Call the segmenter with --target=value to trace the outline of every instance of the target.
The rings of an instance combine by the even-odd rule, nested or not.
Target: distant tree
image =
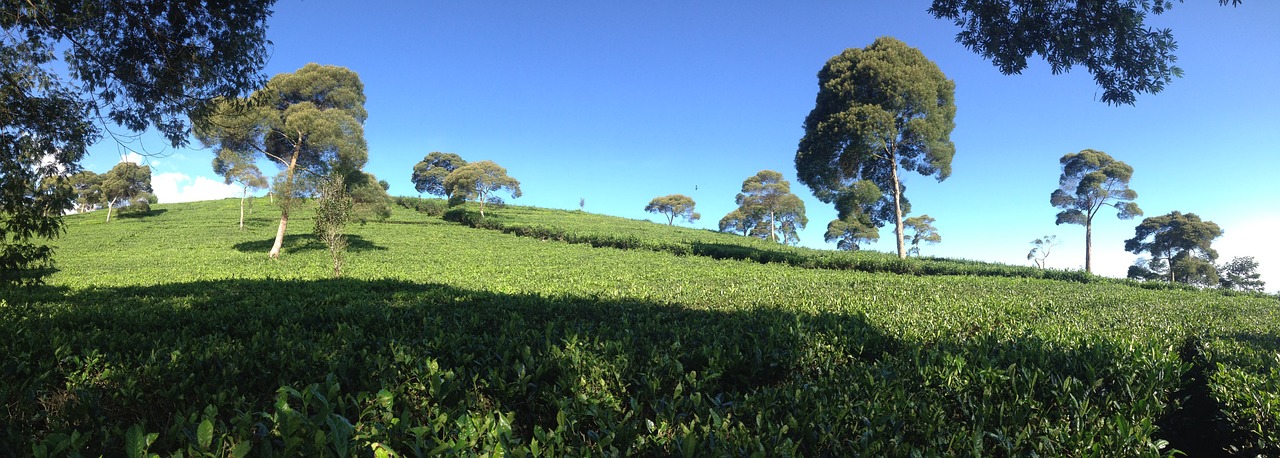
[[[1041,55],[1049,64],[1053,74],[1066,72],[1076,65],[1085,66],[1103,90],[1101,100],[1109,104],[1133,104],[1138,93],[1159,93],[1173,77],[1182,75],[1182,70],[1175,65],[1177,44],[1169,29],[1151,29],[1145,23],[1146,13],[1161,14],[1172,6],[1172,2],[1159,0],[1091,0],[934,0],[929,11],[935,18],[952,20],[961,29],[955,40],[970,50],[990,60],[1006,75],[1018,74],[1027,68],[1027,60],[1033,53]],[[1239,5],[1242,0],[1229,0],[1234,5]],[[1228,0],[1219,0],[1225,6]]]
[[[879,240],[879,230],[873,226],[865,214],[851,214],[842,219],[837,219],[830,222],[824,237],[824,241],[836,243],[839,250],[855,251],[859,249],[859,245],[863,243],[871,243]]]
[[[736,197],[736,202],[739,206],[737,213],[737,226],[750,225],[752,230],[743,232],[773,241],[780,241],[785,243],[794,237],[797,229],[802,229],[808,222],[803,201],[790,191],[789,183],[783,177],[781,173],[770,170],[763,170],[744,180],[741,191]],[[728,221],[722,219],[722,224],[729,223],[730,227],[735,225],[732,219]]]
[[[447,176],[456,169],[467,165],[467,161],[463,160],[459,155],[453,153],[431,152],[424,159],[414,166],[411,180],[419,193],[426,193],[446,198],[450,197],[444,183]]]
[[[514,198],[518,198],[522,195],[519,181],[507,175],[506,169],[491,161],[486,160],[468,164],[459,168],[448,174],[444,181],[445,190],[449,195],[469,199],[475,199],[480,205],[480,214],[484,217],[484,206],[486,202],[493,202],[497,196],[493,193],[506,190]]]
[[[361,180],[361,169],[367,161],[367,146],[363,132],[363,124],[367,117],[363,85],[356,73],[343,67],[318,65],[311,63],[295,72],[276,75],[249,99],[223,100],[216,115],[197,125],[196,134],[203,144],[215,147],[216,154],[234,154],[257,158],[263,157],[277,164],[282,170],[273,181],[273,200],[281,209],[281,219],[269,256],[274,259],[279,257],[291,210],[297,198],[311,195],[325,177],[341,173],[346,181]]]
[[[910,238],[910,242],[911,247],[908,251],[909,255],[920,256],[920,250],[919,245],[922,243],[936,244],[941,242],[941,238],[933,224],[937,220],[927,215],[923,215],[915,217],[908,218],[903,222],[907,228],[913,232]]]
[[[333,266],[333,278],[341,277],[345,251],[348,245],[345,230],[347,223],[350,221],[355,202],[347,191],[347,185],[342,174],[335,174],[321,184],[318,190],[319,198],[317,202],[314,233],[329,249]]]
[[[719,230],[723,232],[740,233],[744,236],[749,236],[759,223],[759,218],[755,215],[744,213],[743,209],[740,207],[727,214],[719,221]]]
[[[53,248],[38,241],[58,237],[64,230],[62,214],[74,206],[76,197],[71,188],[53,183],[81,170],[78,164],[90,146],[102,137],[102,126],[112,122],[137,133],[152,127],[175,145],[186,143],[188,119],[198,119],[207,112],[206,102],[214,97],[235,95],[257,87],[267,55],[265,32],[273,1],[228,0],[224,2],[100,1],[92,2],[34,0],[4,2],[0,9],[0,82],[0,208],[0,283],[35,284],[52,271]]]
[[[579,203],[580,211],[585,211],[585,198],[580,198]]]
[[[1062,210],[1057,215],[1056,224],[1076,224],[1086,226],[1086,247],[1085,270],[1091,273],[1092,223],[1094,218],[1103,206],[1112,206],[1118,210],[1118,218],[1126,220],[1144,214],[1134,201],[1138,194],[1127,186],[1133,173],[1132,167],[1100,151],[1086,149],[1079,152],[1065,155],[1060,160],[1062,170],[1058,189],[1051,194],[1051,205]]]
[[[77,212],[84,213],[97,208],[103,204],[103,199],[101,186],[103,181],[104,176],[88,170],[84,170],[71,175],[69,180],[69,184],[75,193],[76,199],[76,203],[75,208]]]
[[[351,218],[363,224],[371,220],[386,221],[390,216],[394,200],[388,193],[389,185],[385,180],[379,180],[372,173],[363,172],[343,177],[342,182],[345,187],[345,192],[352,202]]]
[[[1052,249],[1058,244],[1056,235],[1048,235],[1036,239],[1031,242],[1033,247],[1027,255],[1027,259],[1033,261],[1037,267],[1042,269],[1046,268],[1046,264],[1047,258],[1050,254]]]
[[[262,189],[268,186],[268,180],[262,173],[254,161],[256,155],[243,151],[236,151],[228,149],[222,149],[217,152],[212,164],[214,172],[223,177],[225,185],[236,184],[242,187],[242,197],[240,203],[239,229],[243,230],[244,226],[245,204],[249,189]]]
[[[101,187],[103,200],[106,204],[107,210],[107,222],[111,220],[112,209],[120,205],[126,205],[137,211],[149,211],[149,204],[153,202],[155,198],[152,193],[151,178],[151,170],[149,166],[143,166],[130,162],[121,162],[115,166],[103,176]]]
[[[1154,261],[1163,259],[1168,281],[1203,285],[1218,284],[1218,278],[1213,262],[1218,256],[1216,251],[1211,248],[1211,243],[1223,233],[1218,225],[1210,221],[1204,221],[1193,213],[1184,214],[1175,211],[1162,216],[1146,218],[1135,229],[1135,237],[1125,241],[1125,250],[1135,254],[1149,253],[1153,259],[1147,269],[1160,274],[1150,266],[1162,267]],[[1130,277],[1145,278],[1145,274],[1130,268]]]
[[[1254,257],[1250,256],[1235,257],[1217,268],[1221,288],[1242,291],[1263,292],[1265,287],[1265,282],[1261,280],[1261,275],[1257,271],[1259,266]]]
[[[647,212],[661,214],[667,217],[669,225],[673,225],[675,218],[679,217],[691,223],[700,219],[700,214],[695,211],[696,202],[691,198],[680,194],[674,194],[655,198],[643,209]]]
[[[929,60],[919,51],[893,38],[883,37],[864,49],[849,49],[829,60],[818,74],[819,90],[814,107],[804,121],[805,133],[799,144],[795,161],[800,182],[806,184],[820,201],[834,203],[845,189],[859,181],[869,181],[881,190],[888,190],[887,201],[866,202],[862,211],[876,229],[891,220],[894,224],[899,258],[906,258],[903,215],[908,212],[901,171],[916,172],[942,181],[949,177],[955,148],[949,137],[955,125],[954,82],[947,79],[935,63]]]
[[[786,220],[781,223],[777,232],[782,235],[780,242],[785,245],[797,245],[800,240],[798,233],[798,222],[794,220]],[[807,223],[807,218],[805,222]]]

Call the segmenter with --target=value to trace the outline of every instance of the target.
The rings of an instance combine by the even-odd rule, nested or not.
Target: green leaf
[[[197,440],[200,450],[207,451],[212,441],[213,433],[213,424],[209,419],[205,419],[197,428]]]
[[[233,448],[231,455],[234,458],[242,458],[248,455],[251,450],[251,443],[246,441],[238,444]]]

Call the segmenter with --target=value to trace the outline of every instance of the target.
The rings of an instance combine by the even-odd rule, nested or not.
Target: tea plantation
[[[513,207],[439,217],[399,207],[388,221],[352,225],[344,278],[332,280],[327,250],[311,234],[310,210],[295,212],[281,261],[267,259],[279,212],[263,199],[240,232],[236,200],[164,205],[105,224],[98,213],[68,217],[69,231],[57,241],[59,271],[42,287],[0,291],[0,456],[424,456],[444,454],[501,456],[626,455],[659,456],[1208,456],[1280,456],[1280,302],[1273,296],[1224,295],[1219,292],[1150,288],[1073,273],[944,260],[901,260],[872,253],[849,254],[781,247],[736,236],[574,212]]]

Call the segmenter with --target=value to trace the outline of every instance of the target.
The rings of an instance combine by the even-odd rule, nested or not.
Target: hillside
[[[516,207],[497,208],[487,220],[455,214],[466,225],[398,207],[388,221],[353,226],[344,279],[331,279],[327,250],[311,236],[310,209],[295,212],[281,261],[266,258],[279,210],[260,199],[243,232],[236,229],[237,200],[164,205],[105,224],[97,213],[68,217],[68,233],[58,241],[58,271],[44,287],[0,292],[0,331],[10,350],[0,355],[1,454],[119,454],[129,444],[166,454],[342,455],[512,454],[517,455],[965,455],[1169,455],[1176,449],[1197,456],[1227,451],[1244,456],[1280,454],[1280,319],[1275,298],[1135,287],[1124,282],[1036,278],[1024,268],[939,260],[904,264],[877,254],[838,254],[776,246],[735,236],[574,212]]]

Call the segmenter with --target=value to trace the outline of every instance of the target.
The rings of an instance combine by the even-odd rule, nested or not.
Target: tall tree
[[[916,256],[920,256],[920,243],[936,244],[941,242],[941,238],[933,224],[937,220],[927,215],[922,215],[915,217],[907,218],[904,223],[908,229],[912,231],[910,238],[910,247],[908,254]]]
[[[213,171],[224,178],[224,183],[229,185],[234,183],[242,187],[242,197],[240,203],[239,229],[243,230],[244,226],[245,204],[249,189],[261,189],[268,186],[268,181],[255,163],[256,154],[247,154],[247,151],[238,151],[227,149],[218,151],[212,163]]]
[[[864,49],[849,49],[829,60],[818,74],[819,88],[814,108],[805,119],[805,135],[800,141],[795,161],[799,180],[808,186],[819,200],[832,204],[847,187],[859,181],[869,181],[881,190],[888,190],[887,202],[878,202],[863,210],[876,228],[886,223],[884,207],[888,208],[894,224],[899,258],[906,257],[903,215],[908,212],[901,172],[916,172],[942,181],[949,177],[955,149],[949,137],[954,127],[954,82],[947,79],[938,66],[917,50],[893,38],[883,37]]]
[[[54,238],[64,230],[61,215],[73,205],[74,194],[68,186],[48,186],[76,171],[88,145],[100,140],[102,127],[110,122],[136,132],[155,127],[175,145],[186,143],[188,116],[197,119],[207,114],[209,99],[241,95],[261,85],[260,71],[268,54],[265,45],[266,22],[273,1],[231,0],[204,2],[124,1],[81,2],[57,0],[5,1],[0,18],[0,114],[0,272],[0,281],[37,282],[51,268],[53,249],[35,240]]]
[[[465,165],[451,172],[444,180],[444,187],[449,196],[460,196],[465,199],[475,199],[480,205],[480,215],[484,217],[484,205],[488,202],[502,202],[494,193],[506,190],[514,199],[522,196],[519,181],[507,175],[506,169],[491,161],[486,160]]]
[[[151,181],[151,170],[149,166],[143,166],[130,162],[121,162],[115,166],[103,176],[101,187],[102,198],[106,205],[107,211],[106,222],[110,222],[113,208],[122,204],[132,207],[137,210],[147,211],[153,199]]]
[[[1254,257],[1249,256],[1235,257],[1226,263],[1217,267],[1221,288],[1242,291],[1262,292],[1265,287],[1265,282],[1261,280],[1261,275],[1257,272],[1258,264]]]
[[[741,190],[734,201],[739,204],[737,226],[751,225],[751,231],[742,227],[744,234],[749,233],[773,241],[779,241],[780,235],[784,244],[794,236],[797,229],[802,229],[808,222],[803,201],[790,191],[789,182],[778,172],[770,170],[763,170],[744,180]]]
[[[1170,29],[1150,29],[1145,22],[1147,12],[1158,16],[1171,7],[1173,2],[1161,0],[934,0],[929,11],[935,18],[952,20],[961,30],[956,36],[956,41],[993,62],[1003,74],[1018,74],[1027,68],[1027,60],[1033,54],[1039,54],[1048,62],[1054,74],[1065,73],[1077,65],[1085,66],[1103,90],[1101,100],[1109,104],[1133,104],[1138,93],[1159,93],[1175,76],[1182,76],[1182,70],[1175,65],[1177,44]],[[1240,5],[1242,0],[1219,0],[1220,5]]]
[[[681,194],[666,195],[668,196],[657,197],[651,200],[644,209],[647,212],[661,214],[668,218],[668,224],[673,226],[675,218],[679,217],[691,223],[700,219],[700,214],[695,211],[696,203],[692,198]]]
[[[1168,214],[1144,219],[1135,229],[1135,236],[1125,242],[1125,250],[1135,254],[1149,253],[1154,260],[1148,265],[1160,266],[1154,261],[1163,259],[1169,282],[1181,281],[1185,283],[1218,283],[1216,271],[1212,263],[1218,256],[1216,251],[1211,248],[1212,241],[1224,233],[1218,225],[1210,221],[1202,221],[1197,214],[1174,211]],[[1179,281],[1179,273],[1183,277]]]
[[[424,159],[414,166],[411,180],[414,184],[417,191],[448,198],[449,195],[444,185],[445,178],[453,171],[468,164],[458,155],[453,153],[431,152]]]
[[[297,198],[311,194],[324,177],[340,173],[349,181],[360,180],[361,169],[367,160],[367,146],[363,133],[363,124],[367,117],[363,85],[356,73],[346,68],[311,63],[295,72],[276,75],[261,89],[245,100],[223,100],[217,114],[197,126],[196,133],[203,144],[214,147],[218,154],[235,154],[254,158],[263,157],[277,164],[283,171],[274,181],[275,202],[281,207],[281,217],[275,240],[269,254],[272,259],[279,257],[291,210]]]
[[[1091,273],[1092,224],[1094,217],[1105,206],[1114,207],[1118,212],[1117,217],[1125,221],[1144,214],[1134,201],[1138,194],[1127,186],[1134,172],[1132,167],[1100,151],[1086,149],[1079,152],[1065,155],[1060,159],[1062,171],[1059,182],[1059,188],[1051,194],[1051,205],[1062,210],[1057,215],[1056,224],[1078,224],[1086,227],[1086,247],[1085,270]]]

